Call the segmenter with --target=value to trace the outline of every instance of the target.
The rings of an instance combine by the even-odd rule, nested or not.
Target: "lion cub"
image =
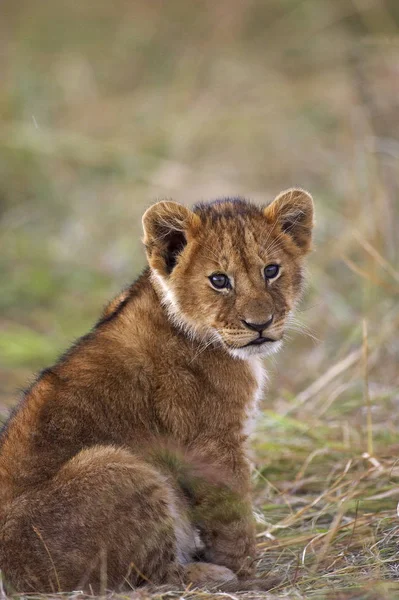
[[[40,592],[117,589],[145,582],[208,585],[250,578],[254,572],[255,539],[250,496],[250,469],[245,453],[246,425],[262,392],[263,371],[260,359],[281,347],[285,324],[300,295],[303,276],[303,260],[310,248],[314,208],[310,194],[295,188],[282,193],[268,206],[260,207],[240,199],[225,199],[189,208],[173,202],[161,202],[148,209],[143,218],[144,238],[149,266],[134,284],[111,303],[93,330],[74,345],[53,366],[43,371],[25,395],[3,430],[0,440],[0,567],[10,585],[19,592]]]

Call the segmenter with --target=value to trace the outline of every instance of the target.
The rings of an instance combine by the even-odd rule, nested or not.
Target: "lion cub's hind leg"
[[[95,447],[81,452],[65,464],[47,487],[21,495],[10,507],[1,535],[0,546],[6,550],[0,560],[6,578],[17,591],[51,592],[83,589],[99,593],[107,588],[117,589],[125,584],[134,585],[147,580],[155,584],[166,582],[172,572],[179,569],[176,563],[176,540],[175,523],[178,516],[174,502],[174,493],[163,475],[127,451],[110,447]]]

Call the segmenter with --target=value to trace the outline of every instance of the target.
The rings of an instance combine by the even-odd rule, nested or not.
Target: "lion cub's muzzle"
[[[221,334],[226,345],[236,349],[254,346],[260,346],[267,343],[273,343],[278,342],[281,338],[281,331],[277,331],[275,327],[271,329],[272,324],[274,324],[274,315],[271,315],[268,320],[262,323],[256,323],[251,321],[241,320],[244,328],[236,329],[232,329],[226,328],[222,330]],[[279,324],[282,323],[280,319]]]
[[[256,323],[251,321],[241,320],[244,326],[251,331],[255,331],[258,333],[258,337],[257,337],[246,344],[242,347],[254,346],[258,346],[270,342],[276,342],[277,340],[272,337],[264,335],[264,332],[269,329],[275,319],[273,313],[265,322],[261,323]]]

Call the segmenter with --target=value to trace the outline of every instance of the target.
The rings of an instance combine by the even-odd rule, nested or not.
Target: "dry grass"
[[[33,371],[44,366],[92,324],[105,300],[136,275],[144,260],[140,245],[140,214],[153,199],[166,196],[187,203],[220,195],[241,194],[263,202],[291,184],[311,189],[317,208],[316,245],[309,264],[310,284],[289,344],[271,367],[271,383],[253,441],[255,502],[259,525],[259,576],[270,571],[281,576],[283,583],[269,593],[212,594],[193,590],[159,591],[152,598],[365,598],[399,598],[398,516],[399,440],[399,303],[398,173],[399,151],[399,7],[396,0],[235,0],[215,2],[95,0],[81,3],[4,0],[0,30],[0,65],[3,76],[0,92],[0,287],[0,411],[3,417],[16,398],[15,389],[25,386]],[[147,598],[149,591],[129,593],[130,598]]]

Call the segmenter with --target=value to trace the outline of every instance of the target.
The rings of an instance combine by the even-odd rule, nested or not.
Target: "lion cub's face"
[[[287,319],[300,295],[302,286],[302,265],[304,257],[310,248],[313,219],[313,203],[309,194],[301,190],[289,190],[279,195],[269,206],[259,207],[243,200],[223,200],[198,205],[192,210],[173,202],[161,202],[148,209],[143,218],[144,238],[154,283],[174,320],[191,333],[206,341],[220,343],[234,356],[247,358],[253,355],[263,356],[279,348]]]

